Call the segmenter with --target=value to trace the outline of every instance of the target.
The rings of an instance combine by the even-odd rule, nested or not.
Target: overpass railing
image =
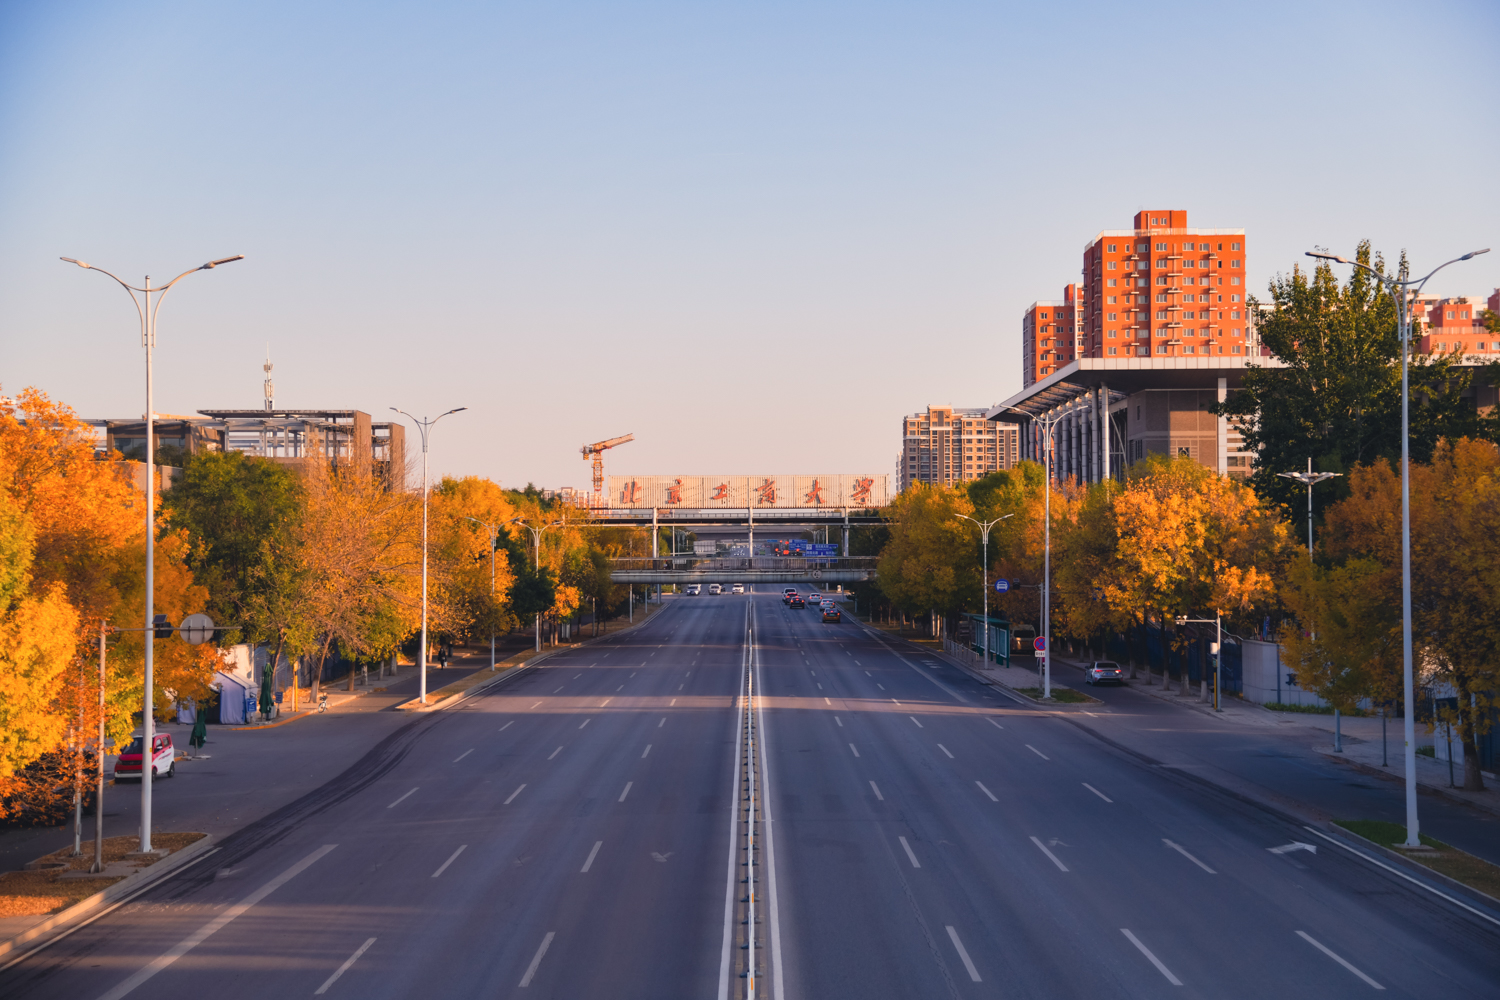
[[[663,557],[622,557],[611,560],[611,568],[616,571],[682,571],[734,573],[740,571],[800,572],[814,570],[874,571],[878,563],[878,557],[871,556],[849,557],[777,557],[769,556],[741,557],[679,555]]]

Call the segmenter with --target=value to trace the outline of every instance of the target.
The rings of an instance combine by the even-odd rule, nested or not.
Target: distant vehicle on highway
[[[175,750],[170,734],[157,734],[153,740],[152,771],[154,777],[175,777]],[[137,735],[120,755],[117,761],[114,772],[116,780],[133,777],[139,779],[143,769],[143,737]]]
[[[1085,682],[1089,684],[1113,683],[1123,685],[1125,681],[1123,671],[1117,663],[1110,661],[1095,661],[1086,668],[1085,675]]]
[[[1036,632],[1033,626],[1019,624],[1013,626],[1011,638],[1011,654],[1031,654],[1035,652],[1033,643],[1036,637]]]
[[[713,583],[709,585],[709,596],[721,595],[721,585],[717,583]]]
[[[802,609],[806,607],[806,603],[803,598],[794,594],[789,600],[789,607],[793,609]]]
[[[697,584],[690,584],[686,586],[685,593],[686,596],[700,596],[701,592],[701,585]]]
[[[823,598],[821,594],[816,591],[812,591],[807,595],[806,600],[810,603],[815,605],[820,604]]]
[[[745,594],[745,585],[737,583],[732,586],[732,594]]]
[[[789,604],[792,599],[797,596],[797,592],[795,588],[786,588],[783,592],[783,603]]]
[[[826,623],[837,623],[841,621],[841,611],[829,602],[822,607],[822,621]]]

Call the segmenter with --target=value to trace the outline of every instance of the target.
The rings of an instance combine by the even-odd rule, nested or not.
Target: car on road
[[[709,585],[709,595],[716,596],[721,594],[721,585],[717,583],[713,583]]]
[[[1034,642],[1037,634],[1033,626],[1021,624],[1013,625],[1011,640],[1011,654],[1025,654],[1030,655],[1035,653]]]
[[[788,603],[790,608],[795,609],[802,609],[806,607],[806,601],[801,597],[793,594]]]
[[[170,734],[156,734],[153,739],[152,770],[153,777],[175,777],[175,750]],[[120,755],[115,766],[114,774],[117,781],[122,778],[134,778],[138,779],[142,776],[143,760],[143,736],[136,736]]]
[[[697,584],[690,584],[686,586],[685,592],[686,596],[700,596],[701,592],[701,585]]]
[[[732,586],[732,594],[745,594],[745,585],[737,583]]]
[[[806,599],[808,603],[815,605],[821,604],[823,598],[819,592],[813,591],[807,595]]]
[[[822,609],[822,621],[826,623],[837,623],[841,621],[841,611],[836,607],[830,603],[824,605]]]
[[[783,603],[789,604],[792,599],[797,596],[797,591],[793,588],[786,588],[783,592]]]
[[[1094,661],[1085,669],[1085,682],[1089,684],[1113,683],[1123,685],[1125,681],[1124,672],[1117,663],[1110,661]]]

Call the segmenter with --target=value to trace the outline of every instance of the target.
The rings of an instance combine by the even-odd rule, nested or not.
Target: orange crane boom
[[[584,461],[593,460],[593,473],[594,507],[602,507],[603,470],[602,453],[606,450],[634,440],[632,433],[617,437],[585,445],[580,448]]]

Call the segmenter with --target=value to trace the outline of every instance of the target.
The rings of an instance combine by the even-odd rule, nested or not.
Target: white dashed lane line
[[[1082,785],[1108,804],[1114,801],[1105,795],[1089,783],[1085,782]]]
[[[449,857],[430,877],[435,878],[439,877],[447,867],[449,867],[467,847],[467,845],[460,845]]]
[[[906,853],[913,868],[920,868],[921,866],[907,840],[904,836],[897,837]]]

